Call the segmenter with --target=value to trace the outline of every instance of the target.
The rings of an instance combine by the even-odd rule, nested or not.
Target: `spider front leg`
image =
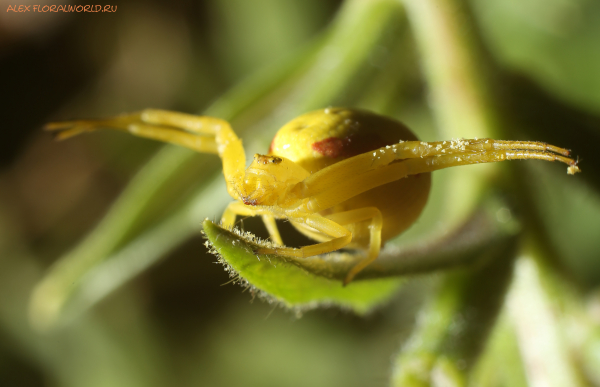
[[[203,153],[213,153],[219,155],[223,163],[223,170],[227,184],[228,192],[236,199],[237,191],[233,188],[242,181],[245,167],[245,155],[241,141],[235,134],[227,122],[217,118],[205,116],[200,116],[170,111],[151,109],[147,109],[140,112],[122,115],[106,119],[57,122],[46,125],[45,129],[56,132],[56,139],[65,139],[83,132],[106,128],[125,131],[138,136],[182,146]]]
[[[569,150],[538,142],[508,141],[500,141],[488,139],[479,139],[475,140],[457,140],[431,143],[415,141],[410,141],[388,146],[338,162],[311,175],[295,188],[295,192],[303,199],[309,199],[300,209],[309,212],[320,212],[361,193],[410,175],[416,175],[455,166],[522,159],[535,159],[549,161],[558,161],[568,165],[567,173],[572,174],[579,172],[578,162],[568,157]]]
[[[275,219],[272,215],[267,214],[263,214],[259,211],[243,204],[243,202],[235,201],[230,203],[224,212],[221,219],[221,225],[226,228],[230,229],[234,227],[236,218],[238,215],[245,216],[252,216],[261,215],[263,221],[265,225],[273,243],[282,247],[283,242],[276,224]]]

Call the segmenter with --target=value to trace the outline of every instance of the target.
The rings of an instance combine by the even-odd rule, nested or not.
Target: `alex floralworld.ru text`
[[[43,5],[8,5],[7,12],[117,12],[117,5],[113,6],[109,5]]]

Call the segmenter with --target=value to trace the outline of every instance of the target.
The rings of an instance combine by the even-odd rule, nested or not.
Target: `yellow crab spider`
[[[348,283],[378,256],[382,243],[404,231],[417,219],[426,203],[430,187],[430,172],[449,167],[516,159],[537,159],[562,162],[568,165],[568,174],[579,172],[577,162],[569,157],[569,150],[539,142],[480,139],[422,142],[404,125],[394,120],[362,110],[339,108],[327,108],[302,115],[282,127],[274,138],[267,155],[256,154],[248,168],[242,143],[225,120],[160,110],[148,110],[101,120],[70,121],[48,124],[46,130],[56,131],[59,139],[104,127],[127,131],[135,135],[180,145],[203,153],[216,153],[221,159],[228,192],[235,200],[223,211],[222,222],[225,227],[233,227],[237,215],[261,216],[274,243],[272,248],[258,248],[257,253],[302,258],[326,253],[347,247],[364,250],[367,256],[349,271],[343,283]],[[284,247],[274,219],[287,219],[302,233],[319,243],[298,248]]]

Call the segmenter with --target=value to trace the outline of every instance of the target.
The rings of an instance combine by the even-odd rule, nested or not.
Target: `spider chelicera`
[[[568,165],[568,174],[579,172],[577,162],[569,157],[569,150],[539,142],[521,141],[501,141],[489,139],[467,139],[421,143],[406,126],[392,119],[362,110],[339,108],[327,108],[302,115],[282,127],[273,139],[267,155],[256,154],[247,169],[243,144],[226,121],[217,118],[150,109],[106,119],[60,122],[47,125],[46,130],[56,131],[58,140],[80,133],[105,127],[126,131],[138,136],[175,144],[201,152],[218,154],[221,159],[228,192],[236,200],[229,204],[222,216],[222,226],[233,227],[237,216],[261,216],[275,246],[257,248],[257,253],[301,258],[327,253],[346,247],[364,250],[367,256],[347,273],[344,283],[348,283],[378,256],[382,243],[404,231],[418,218],[426,203],[430,187],[430,172],[449,167],[516,159],[537,159],[562,162]],[[319,243],[298,248],[284,246],[274,219],[287,219],[301,232]]]

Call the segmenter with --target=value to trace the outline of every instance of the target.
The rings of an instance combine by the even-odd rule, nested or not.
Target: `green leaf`
[[[507,298],[508,310],[519,342],[519,346],[524,362],[525,369],[530,385],[559,386],[583,386],[587,385],[576,363],[577,356],[571,356],[567,339],[573,333],[562,331],[561,316],[566,311],[557,307],[561,300],[550,293],[544,284],[545,264],[538,252],[527,244],[521,256],[516,265],[514,279]]]
[[[523,164],[523,181],[533,194],[532,204],[538,215],[543,230],[542,243],[569,269],[584,283],[593,284],[600,282],[598,252],[600,248],[600,240],[597,235],[600,228],[600,195],[583,182],[582,179],[569,177],[556,168],[545,163]]]
[[[344,287],[341,281],[315,275],[301,268],[288,258],[255,254],[253,251],[261,242],[249,235],[224,229],[209,220],[204,220],[203,227],[210,246],[235,280],[250,288],[252,292],[299,311],[323,305],[335,305],[353,310],[361,315],[387,300],[402,285],[399,279],[382,279],[363,281],[355,281]],[[313,262],[323,265],[332,264],[325,258],[314,258]],[[340,259],[349,262],[355,260],[348,254],[335,255]]]
[[[514,327],[509,318],[505,308],[504,307],[487,342],[485,349],[474,368],[470,374],[469,381],[470,385],[485,387],[500,387],[504,386],[519,387],[526,387],[529,385],[526,378],[523,362],[519,349],[519,344]]]
[[[512,0],[471,0],[483,33],[489,43],[489,47],[500,60],[519,71],[527,74],[541,84],[544,88],[563,100],[596,113],[600,112],[600,44],[600,3],[596,1],[580,0]]]
[[[509,211],[501,201],[489,197],[468,220],[454,231],[441,237],[433,237],[400,246],[387,246],[381,253],[377,260],[357,275],[354,282],[345,287],[340,284],[350,269],[365,257],[360,253],[335,252],[319,256],[300,258],[259,255],[253,253],[257,246],[268,242],[262,241],[247,233],[226,230],[205,219],[203,224],[205,233],[209,240],[208,244],[236,281],[241,282],[260,294],[281,302],[286,306],[300,309],[325,304],[332,304],[352,309],[361,314],[387,299],[398,286],[398,277],[423,273],[429,273],[453,267],[463,267],[471,265],[489,252],[503,250],[507,244],[511,245],[520,229],[519,223],[514,220],[503,219]]]

